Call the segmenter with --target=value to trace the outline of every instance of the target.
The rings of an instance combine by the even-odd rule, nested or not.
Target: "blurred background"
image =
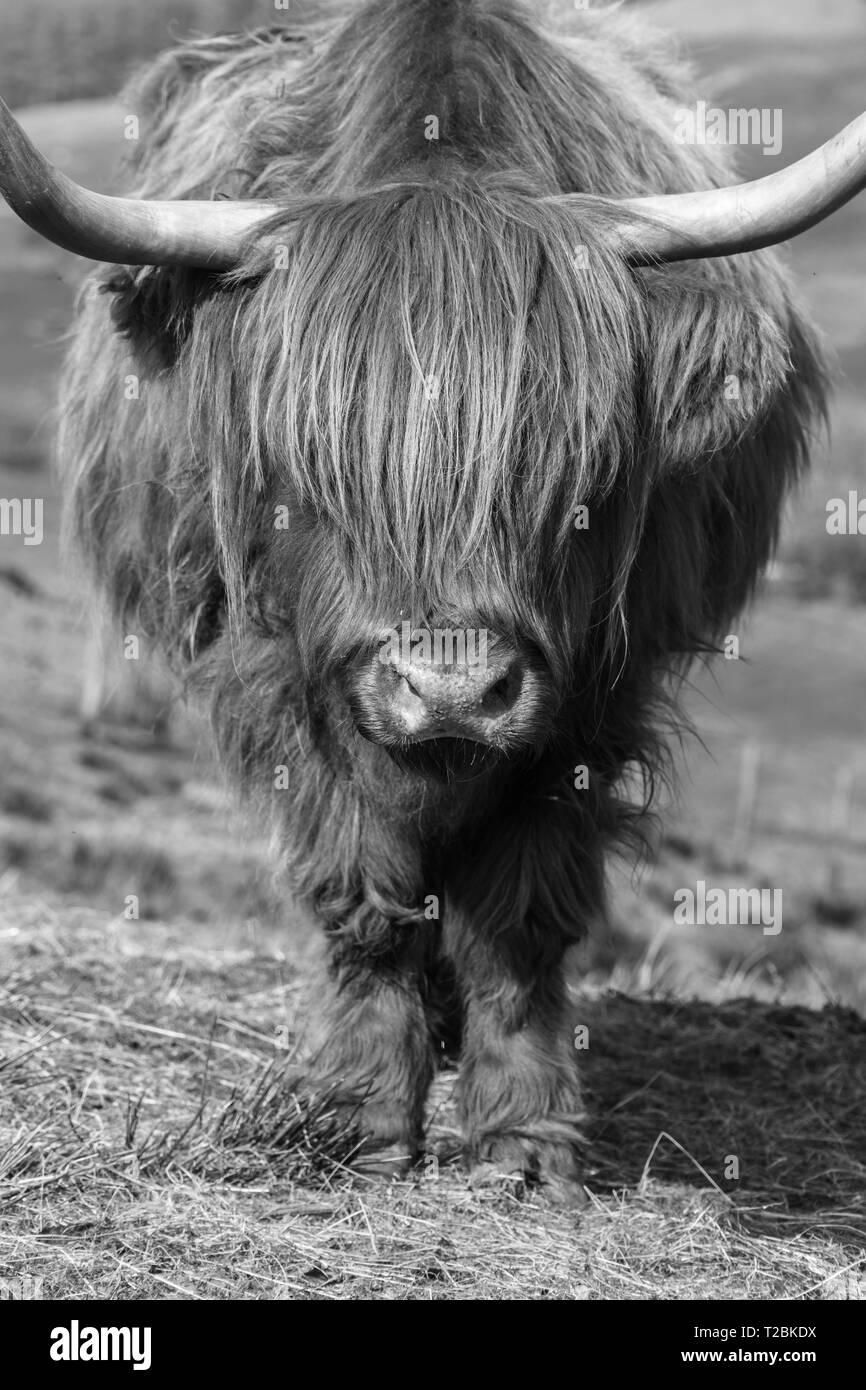
[[[615,868],[613,926],[588,941],[582,964],[592,978],[629,988],[685,990],[713,998],[749,993],[819,1005],[827,998],[866,1008],[866,536],[826,534],[827,501],[856,489],[866,498],[866,194],[790,246],[788,253],[802,292],[835,351],[837,376],[829,444],[817,452],[810,482],[791,508],[780,554],[754,613],[738,630],[741,658],[696,675],[686,703],[700,737],[686,740],[677,799],[664,814],[658,861],[638,874]],[[0,537],[0,906],[37,902],[61,920],[74,908],[119,915],[129,894],[139,897],[139,933],[152,929],[224,944],[270,934],[286,942],[286,910],[269,886],[263,842],[235,812],[213,768],[204,731],[190,712],[173,711],[167,740],[116,716],[84,735],[79,712],[90,604],[58,556],[59,492],[50,469],[53,400],[75,288],[86,267],[28,232],[0,203],[0,497],[43,497],[46,539],[29,547],[17,536]],[[0,20],[0,91],[44,152],[75,179],[111,192],[123,143],[123,107],[113,97],[135,64],[188,35],[292,20],[269,0],[4,0]],[[819,145],[866,107],[866,4],[857,0],[669,0],[647,6],[695,62],[698,95],[714,106],[782,108],[782,151],[772,158],[753,146],[740,150],[744,177],[769,173]],[[674,927],[672,893],[703,879],[708,885],[782,889],[785,919],[779,936],[764,936],[759,927]]]

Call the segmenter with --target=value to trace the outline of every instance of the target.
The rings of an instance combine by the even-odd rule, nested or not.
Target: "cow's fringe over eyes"
[[[347,587],[381,599],[398,594],[406,611],[444,613],[460,606],[454,576],[479,576],[480,591],[463,596],[469,614],[500,594],[507,598],[491,616],[496,625],[541,626],[540,609],[563,578],[578,505],[601,509],[616,488],[634,498],[636,523],[653,478],[653,463],[636,454],[635,378],[646,349],[645,308],[639,286],[605,242],[603,220],[587,218],[582,227],[502,179],[457,179],[450,187],[398,184],[339,202],[330,199],[301,208],[250,261],[231,289],[203,304],[183,351],[181,369],[188,377],[193,439],[208,440],[214,513],[228,589],[240,615],[246,577],[232,522],[282,498],[294,509],[307,508],[338,536]],[[605,582],[615,606],[638,531],[634,523]],[[285,253],[288,268],[274,268]]]

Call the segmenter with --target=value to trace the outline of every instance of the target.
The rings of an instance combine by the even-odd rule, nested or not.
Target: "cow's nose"
[[[383,668],[383,694],[390,721],[402,737],[420,741],[443,737],[461,737],[484,743],[494,741],[498,732],[509,723],[509,717],[519,699],[523,682],[523,662],[514,651],[500,648],[481,662],[462,661],[447,663],[414,655],[407,661],[397,656],[388,657]]]

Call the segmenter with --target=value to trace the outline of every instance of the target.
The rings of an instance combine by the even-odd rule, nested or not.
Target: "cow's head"
[[[540,747],[573,676],[595,608],[616,613],[653,469],[639,466],[634,399],[647,316],[639,285],[608,239],[610,214],[587,212],[578,241],[572,216],[504,183],[471,176],[445,184],[402,184],[306,208],[292,224],[282,219],[232,284],[233,315],[218,296],[200,310],[189,347],[190,401],[198,404],[194,437],[214,441],[228,429],[233,456],[247,449],[246,468],[220,466],[226,516],[259,514],[259,590],[276,625],[283,616],[298,645],[308,688],[341,692],[358,730],[410,768],[483,768],[497,757]],[[230,527],[227,568],[238,561]]]
[[[731,330],[752,357],[746,417],[759,420],[785,374],[784,297],[771,267],[729,273],[722,259],[685,317],[685,290],[665,279],[665,264],[763,248],[812,224],[866,184],[866,116],[801,164],[746,186],[617,202],[588,196],[545,197],[512,177],[457,172],[444,179],[407,179],[344,198],[308,198],[292,204],[158,202],[100,197],[75,185],[47,165],[0,103],[0,188],[17,212],[43,235],[81,254],[126,265],[191,267],[221,273],[198,300],[178,356],[175,380],[192,447],[207,448],[197,467],[209,476],[216,542],[233,622],[255,621],[296,644],[309,689],[343,709],[359,731],[408,766],[431,772],[475,767],[543,746],[560,705],[603,660],[615,675],[627,648],[628,595],[653,505],[665,509],[664,482],[699,461],[730,453],[750,425],[705,400],[708,363],[723,367],[725,342],[712,315],[713,294],[730,312]],[[657,625],[673,624],[652,547],[644,563],[643,589],[659,581]],[[674,564],[689,566],[688,541],[672,518],[667,531]],[[709,510],[717,500],[705,486],[699,507]]]

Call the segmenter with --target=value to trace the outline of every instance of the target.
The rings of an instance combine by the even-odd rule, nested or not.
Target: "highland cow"
[[[566,37],[545,33],[515,0],[371,0],[339,17],[184,45],[155,61],[126,100],[141,126],[131,157],[134,199],[102,199],[51,171],[6,113],[0,131],[0,186],[23,217],[62,245],[112,264],[91,274],[83,292],[63,390],[61,454],[71,532],[127,630],[146,635],[211,705],[218,751],[234,779],[269,816],[286,883],[323,925],[330,954],[314,1009],[313,1079],[334,1084],[347,1107],[362,1096],[367,1162],[408,1162],[421,1150],[425,1098],[444,1044],[460,1046],[459,1104],[469,1159],[540,1182],[565,1199],[579,1192],[580,1090],[565,1008],[565,953],[604,912],[606,855],[638,836],[677,716],[676,687],[693,660],[715,650],[772,554],[785,495],[801,474],[825,398],[824,356],[772,245],[817,220],[864,184],[863,117],[815,157],[737,191],[727,150],[677,139],[677,112],[692,99],[681,73],[628,15],[571,13]],[[484,633],[483,645],[445,657],[426,634]]]

